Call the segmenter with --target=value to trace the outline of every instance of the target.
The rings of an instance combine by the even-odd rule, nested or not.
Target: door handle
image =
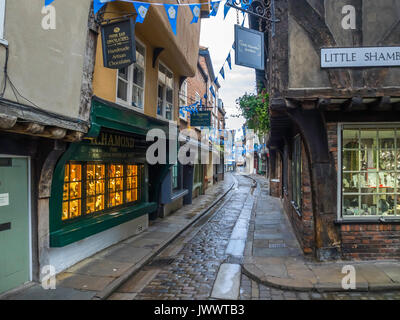
[[[3,231],[10,230],[11,228],[11,222],[7,222],[9,223],[0,224],[0,232]]]

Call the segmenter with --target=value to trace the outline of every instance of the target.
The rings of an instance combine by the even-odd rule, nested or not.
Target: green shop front
[[[169,171],[169,165],[149,166],[146,162],[146,150],[150,143],[146,141],[146,134],[151,129],[161,129],[168,135],[168,124],[95,97],[92,104],[91,121],[91,128],[85,139],[78,143],[72,143],[59,160],[54,171],[51,196],[49,225],[50,229],[50,263],[59,271],[111,245],[144,231],[148,226],[149,215],[157,214],[160,182]]]

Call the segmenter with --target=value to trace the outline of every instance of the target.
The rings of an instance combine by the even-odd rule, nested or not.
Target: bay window
[[[143,166],[132,164],[121,164],[89,163],[71,162],[65,165],[63,194],[62,219],[64,221],[86,216],[97,213],[101,213],[108,209],[119,207],[140,201],[141,181],[140,177]]]
[[[368,125],[361,126],[345,125],[341,127],[341,151],[340,162],[341,170],[339,178],[341,182],[341,213],[343,218],[372,217],[400,217],[400,128],[384,126]]]
[[[136,62],[128,67],[118,70],[117,95],[117,102],[121,103],[128,106],[143,110],[144,106],[145,75],[145,47],[136,40]]]
[[[173,120],[173,91],[174,85],[173,80],[173,76],[172,72],[167,69],[162,63],[159,63],[158,82],[158,96],[157,115],[165,118],[169,120]]]

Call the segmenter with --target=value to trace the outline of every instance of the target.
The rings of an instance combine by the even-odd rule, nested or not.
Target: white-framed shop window
[[[157,115],[169,120],[173,120],[174,110],[173,106],[174,96],[174,87],[173,74],[165,65],[160,62],[159,64],[158,81],[158,96],[157,111]]]
[[[118,70],[117,75],[117,96],[116,101],[118,103],[131,108],[142,111],[144,110],[145,82],[145,57],[146,49],[144,45],[137,40],[136,41],[136,62],[128,67]]]
[[[5,20],[5,16],[6,0],[0,0],[0,40],[4,40],[4,34]]]
[[[182,85],[179,92],[179,108],[183,107],[188,105],[187,82],[187,80],[185,80],[182,84]],[[180,109],[179,115],[181,119],[188,120],[188,111],[182,110]]]
[[[385,124],[340,124],[338,130],[339,153],[338,158],[338,219],[367,219],[374,220],[383,219],[400,218],[400,124],[393,125]]]

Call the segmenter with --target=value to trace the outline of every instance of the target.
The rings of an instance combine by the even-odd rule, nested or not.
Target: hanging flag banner
[[[47,6],[51,4],[54,0],[45,0],[45,6]]]
[[[231,54],[229,53],[227,58],[226,60],[228,63],[228,67],[229,65],[230,70],[232,70],[231,61]],[[235,26],[236,28],[236,25]]]
[[[235,25],[235,42],[237,45],[235,52],[235,64],[255,69],[264,70],[264,33],[254,30]]]
[[[102,41],[103,49],[103,59],[104,67],[112,69],[120,69],[128,66],[136,62],[136,53],[134,23],[132,19],[126,19],[126,20],[105,24],[101,26]]]
[[[225,19],[227,14],[231,7],[228,4],[228,3],[232,5],[233,5],[233,0],[227,0],[227,1],[224,6],[224,19]]]
[[[220,73],[224,80],[225,80],[225,78],[224,67],[222,67],[220,71]]]
[[[134,2],[133,4],[137,13],[136,23],[143,23],[147,13],[150,6],[150,3],[146,3]]]
[[[193,15],[193,20],[192,18],[191,24],[196,23],[197,23],[200,16],[201,11],[200,9],[200,5],[196,4],[192,5],[189,5],[189,6],[191,10]]]
[[[164,7],[168,17],[172,30],[175,35],[177,34],[176,28],[177,22],[177,17],[178,13],[179,5],[164,4]]]
[[[212,86],[210,86],[210,89],[209,87],[211,93],[215,99],[216,97],[215,92]]]
[[[216,16],[218,11],[219,7],[221,1],[215,1],[213,2],[212,0],[211,5],[212,10],[211,13],[210,12],[209,16]]]

